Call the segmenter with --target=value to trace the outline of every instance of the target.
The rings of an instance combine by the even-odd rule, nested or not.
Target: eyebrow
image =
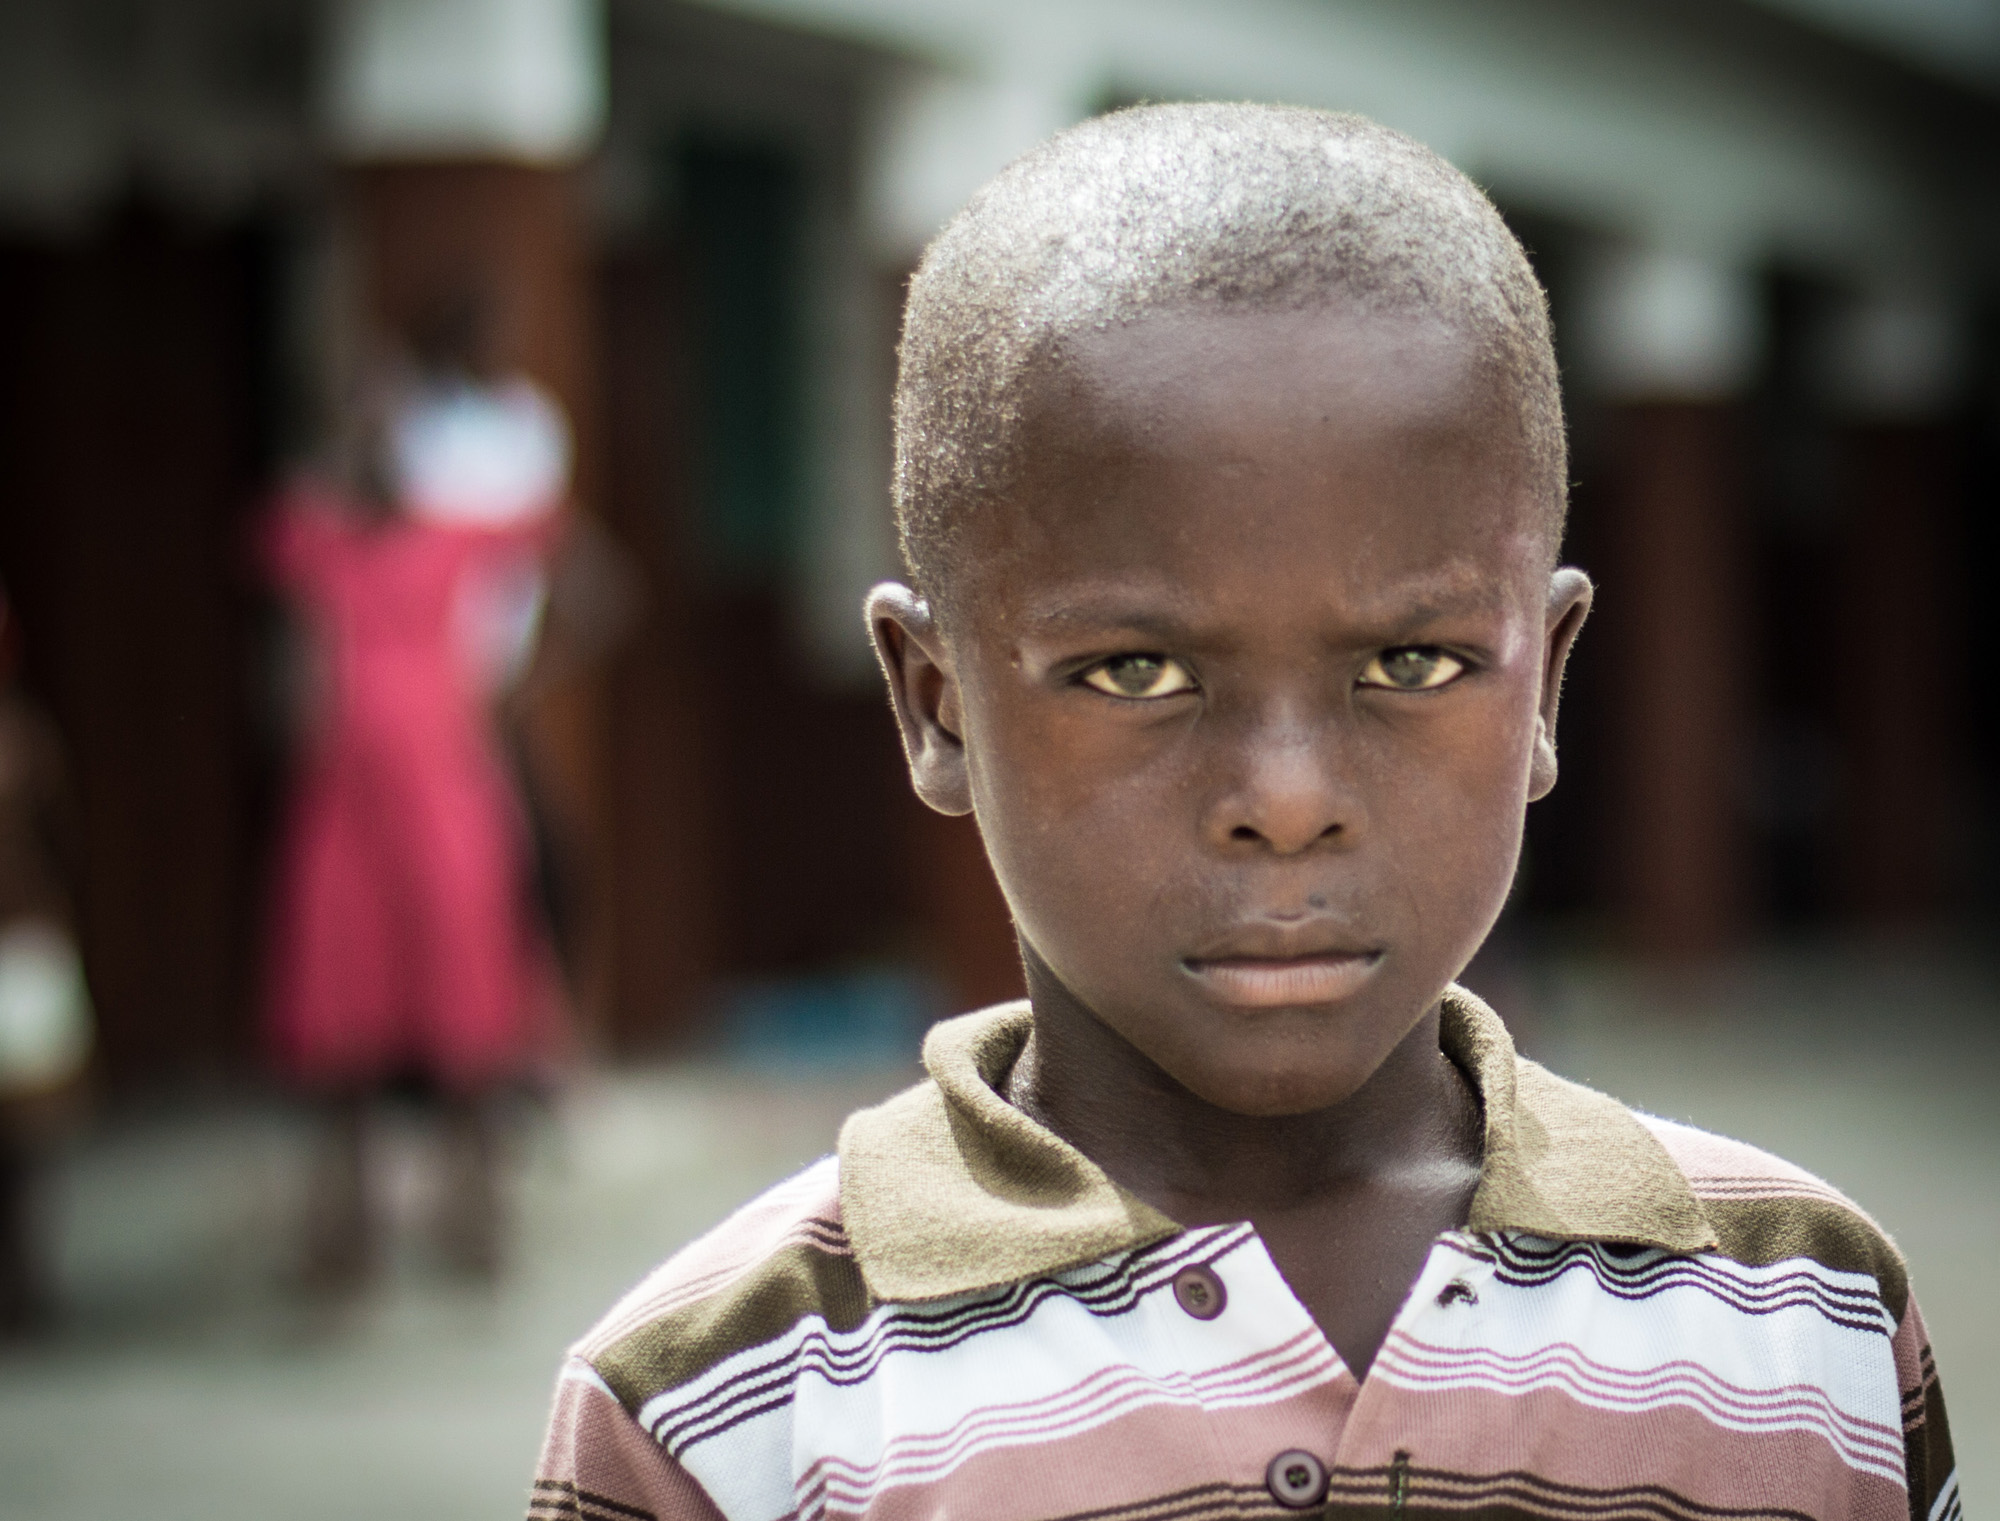
[[[1426,596],[1414,605],[1383,617],[1379,621],[1407,625],[1421,625],[1457,615],[1489,611],[1503,605],[1506,599],[1491,589],[1481,588]]]
[[[1200,632],[1195,621],[1172,605],[1177,599],[1172,594],[1135,596],[1121,590],[1107,590],[1095,596],[1086,590],[1046,606],[1024,611],[1024,623],[1037,634],[1131,632],[1166,643],[1193,638]],[[1412,577],[1391,588],[1351,620],[1358,625],[1416,628],[1448,617],[1493,609],[1506,601],[1505,593],[1494,580],[1470,566],[1454,566]]]
[[[1422,621],[1471,610],[1482,610],[1507,600],[1498,580],[1472,565],[1460,563],[1409,578],[1391,589],[1389,594],[1399,599],[1414,599],[1404,616],[1409,621]]]
[[[1027,612],[1024,621],[1037,633],[1091,632],[1117,630],[1134,632],[1167,641],[1188,636],[1193,631],[1186,620],[1151,603],[1142,606],[1120,599],[1108,598],[1103,602],[1081,599]]]

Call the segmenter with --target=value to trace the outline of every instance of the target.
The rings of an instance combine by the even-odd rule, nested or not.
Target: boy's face
[[[1012,500],[969,525],[948,629],[905,593],[879,592],[872,609],[920,793],[946,812],[974,811],[1021,935],[1038,999],[1069,995],[1196,1095],[1246,1115],[1302,1113],[1345,1100],[1372,1075],[1474,953],[1502,907],[1516,868],[1525,804],[1553,785],[1554,691],[1590,591],[1580,572],[1547,573],[1547,544],[1505,410],[1458,337],[1433,322],[1333,308],[1302,313],[1162,314],[1075,343],[1027,427],[1025,477]]]

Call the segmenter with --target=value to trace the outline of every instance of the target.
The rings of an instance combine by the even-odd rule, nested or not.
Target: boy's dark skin
[[[1299,1298],[1358,1378],[1372,1362],[1437,1232],[1464,1224],[1483,1153],[1478,1098],[1438,1046],[1439,997],[1491,929],[1515,874],[1525,805],[1554,786],[1556,702],[1564,660],[1591,601],[1586,577],[1551,565],[1548,513],[1534,497],[1506,392],[1442,323],[1335,303],[1301,312],[1168,311],[1070,341],[1025,422],[1022,472],[1008,495],[970,518],[940,610],[893,584],[874,593],[869,612],[919,794],[941,812],[976,815],[1019,931],[1035,1017],[1005,1095],[1143,1199],[1187,1225],[1249,1219]]]

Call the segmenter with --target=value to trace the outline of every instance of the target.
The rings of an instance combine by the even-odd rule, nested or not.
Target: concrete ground
[[[97,1521],[130,1513],[156,1521],[313,1521],[366,1514],[378,1521],[498,1521],[519,1515],[560,1350],[647,1267],[759,1188],[825,1151],[844,1113],[907,1082],[908,1070],[805,1071],[693,1066],[601,1076],[525,1135],[521,1241],[513,1274],[491,1293],[454,1286],[423,1255],[424,1140],[413,1118],[397,1119],[385,1144],[408,1240],[382,1290],[344,1316],[308,1315],[282,1289],[312,1138],[296,1116],[276,1108],[217,1107],[120,1120],[82,1146],[66,1171],[62,1267],[72,1310],[61,1332],[39,1346],[0,1353],[0,1520]],[[1584,962],[1483,974],[1531,1053],[1634,1104],[1762,1143],[1828,1176],[1888,1224],[1908,1252],[1937,1347],[1972,1502],[2000,1489],[2000,1325],[1985,1278],[2000,1255],[2000,1004],[1983,969],[1959,955],[1826,950],[1763,957],[1672,985]]]

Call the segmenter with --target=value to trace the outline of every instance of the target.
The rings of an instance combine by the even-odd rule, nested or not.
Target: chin
[[[1160,1062],[1183,1087],[1217,1108],[1250,1117],[1275,1118],[1319,1112],[1344,1102],[1365,1086],[1394,1048],[1373,1037],[1367,1011],[1343,1004],[1249,1010],[1229,1008],[1203,1010],[1203,1016],[1189,1021],[1169,1063]]]
[[[1217,1108],[1252,1118],[1278,1118],[1313,1113],[1336,1106],[1354,1095],[1366,1082],[1369,1074],[1344,1071],[1299,1071],[1296,1064],[1274,1062],[1269,1065],[1208,1070],[1175,1076],[1191,1093]]]

